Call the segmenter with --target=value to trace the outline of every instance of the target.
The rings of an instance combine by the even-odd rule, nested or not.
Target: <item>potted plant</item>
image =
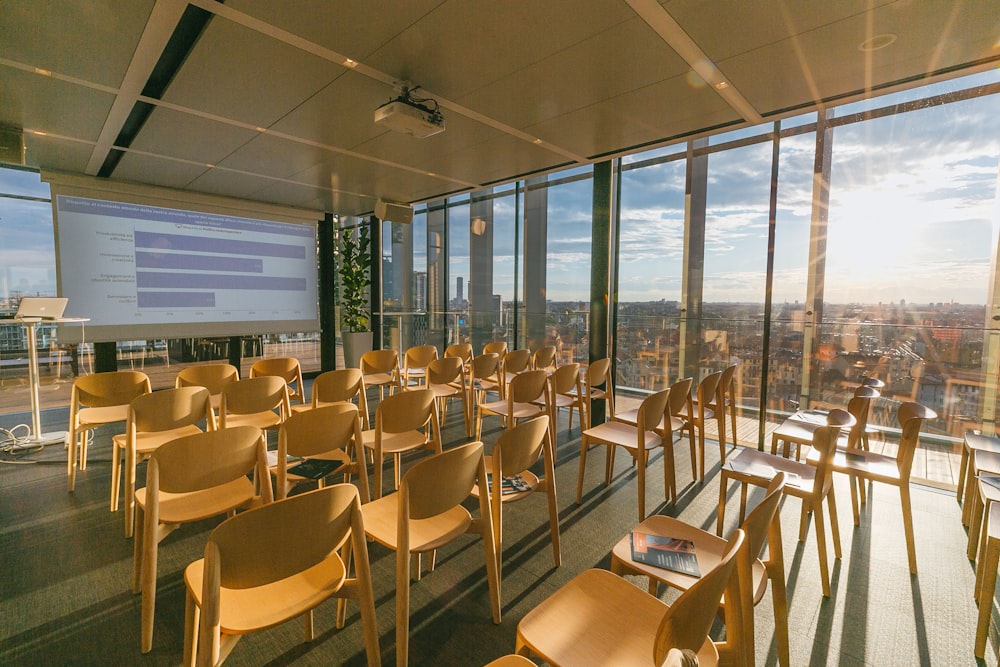
[[[362,354],[372,349],[373,343],[369,311],[370,299],[369,292],[371,284],[371,247],[370,226],[367,221],[354,228],[343,229],[340,253],[341,311],[342,337],[345,362],[346,367],[359,368]]]

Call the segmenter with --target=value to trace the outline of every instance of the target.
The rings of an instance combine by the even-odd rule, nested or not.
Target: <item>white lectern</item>
[[[31,403],[31,437],[25,442],[21,443],[22,447],[42,446],[58,442],[65,442],[68,433],[64,431],[45,433],[41,432],[40,417],[39,386],[40,386],[38,353],[36,336],[38,324],[43,322],[62,324],[89,322],[88,318],[61,317],[57,318],[25,317],[20,317],[15,319],[25,326],[28,339],[29,363],[29,387]]]

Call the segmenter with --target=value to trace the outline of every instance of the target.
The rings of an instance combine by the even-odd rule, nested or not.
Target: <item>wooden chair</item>
[[[401,383],[404,388],[408,386],[411,380],[418,386],[426,385],[426,369],[430,362],[438,358],[438,350],[433,344],[409,347],[404,354],[401,376]]]
[[[602,358],[590,363],[586,370],[585,379],[582,384],[584,393],[583,397],[584,415],[584,429],[589,429],[592,425],[592,401],[599,400],[606,400],[608,405],[608,419],[613,420],[615,416],[613,383],[612,379],[610,358]]]
[[[190,366],[180,370],[175,378],[175,387],[198,386],[207,388],[210,393],[213,407],[218,413],[221,403],[221,396],[222,390],[225,385],[239,380],[239,369],[227,363],[209,363]]]
[[[316,481],[319,488],[325,487],[325,477],[336,474],[343,474],[343,483],[348,483],[352,474],[356,474],[361,491],[361,502],[368,502],[370,498],[366,460],[361,444],[363,438],[358,407],[350,403],[335,403],[322,406],[303,412],[293,414],[281,424],[278,435],[277,464],[274,469],[276,480],[276,497],[283,500],[296,484],[308,481]],[[297,464],[288,462],[289,456],[307,460],[332,461],[338,465],[325,475],[317,479],[298,475],[288,470]]]
[[[728,600],[740,597],[733,572],[737,564],[737,553],[746,548],[744,532],[738,528],[731,537],[717,567],[707,572],[669,606],[631,583],[605,570],[589,569],[579,574],[524,616],[517,627],[516,653],[527,656],[537,656],[554,667],[634,667],[638,665],[663,665],[671,649],[696,652],[700,667],[711,667],[719,663],[718,651],[709,634],[724,591]]]
[[[160,446],[177,438],[202,432],[198,425],[204,421],[207,430],[215,430],[216,424],[208,390],[201,387],[186,387],[163,390],[139,396],[129,404],[125,433],[112,437],[112,448],[111,511],[117,511],[121,470],[121,451],[124,450],[124,465],[125,537],[133,537],[136,466],[139,461],[147,458]]]
[[[242,635],[274,626],[296,617],[302,617],[307,642],[314,638],[312,609],[331,597],[359,600],[368,667],[378,667],[381,662],[365,529],[357,487],[340,484],[308,492],[237,515],[216,527],[209,536],[204,558],[189,565],[185,570],[186,596],[184,639],[184,665],[194,665],[215,666],[224,661]],[[345,544],[343,559],[336,551]],[[355,576],[349,574],[352,558]]]
[[[68,491],[74,491],[78,464],[80,470],[86,470],[87,454],[87,435],[89,431],[103,425],[126,421],[129,403],[137,397],[151,392],[150,380],[144,373],[136,371],[116,371],[80,376],[75,379],[71,390],[67,453]],[[76,458],[79,450],[79,464]],[[116,499],[111,506],[116,507]]]
[[[510,350],[502,357],[501,367],[502,391],[504,396],[507,387],[514,377],[519,374],[526,371],[531,370],[531,352],[528,350]]]
[[[828,415],[828,426],[817,428],[813,435],[813,447],[817,452],[815,466],[747,448],[740,449],[721,469],[720,491],[718,512],[717,534],[721,534],[724,520],[728,480],[735,480],[741,483],[740,517],[741,524],[745,513],[747,484],[767,487],[777,472],[785,472],[784,495],[800,498],[802,502],[799,541],[804,541],[807,533],[809,512],[814,514],[823,596],[830,597],[830,579],[822,505],[825,498],[828,507],[835,558],[840,559],[842,555],[832,474],[837,441],[841,428],[853,426],[854,419],[849,413],[835,408]]]
[[[846,449],[838,449],[832,463],[832,470],[849,475],[851,483],[852,506],[855,526],[860,525],[858,494],[865,481],[878,482],[896,486],[899,490],[910,573],[917,574],[917,567],[909,484],[912,464],[919,441],[920,428],[924,421],[938,417],[934,411],[917,403],[909,402],[900,405],[896,415],[902,430],[895,457],[866,451],[860,447],[862,429],[852,428],[852,435]],[[818,455],[810,454],[809,461],[818,460]],[[852,401],[869,399],[855,397]]]
[[[549,406],[548,377],[545,371],[528,370],[514,376],[504,394],[504,398],[498,401],[486,402],[478,404],[475,439],[481,439],[483,417],[487,415],[499,416],[505,428],[511,428],[516,424],[518,419],[534,418],[540,414],[552,414]],[[541,404],[535,403],[541,400]]]
[[[581,451],[577,490],[577,504],[582,502],[583,479],[588,448],[593,444],[606,445],[608,449],[605,470],[605,486],[610,485],[613,468],[615,448],[621,446],[633,457],[638,467],[638,512],[640,521],[645,518],[645,475],[650,452],[665,445],[658,431],[667,409],[669,390],[664,390],[648,396],[644,399],[638,411],[636,424],[615,420],[598,425],[583,432],[581,440]],[[668,459],[664,455],[664,473],[665,499],[675,500],[670,495],[672,486],[668,480],[675,475],[672,469],[668,470]]]
[[[301,412],[327,405],[345,402],[357,402],[365,430],[369,428],[368,413],[365,387],[362,372],[356,368],[346,368],[324,372],[317,376],[313,381],[311,393],[311,403],[304,405],[292,405],[291,409],[293,413]]]
[[[579,412],[581,425],[583,423],[582,388],[580,377],[580,363],[568,363],[556,369],[549,377],[550,387],[550,415],[554,441],[557,440],[558,410],[564,408],[569,410],[568,430],[572,430],[572,418],[574,408]]]
[[[374,469],[374,498],[381,498],[383,490],[383,461],[386,454],[393,458],[393,487],[398,489],[400,478],[400,458],[403,453],[423,449],[438,453],[442,451],[439,421],[434,392],[429,389],[417,389],[387,396],[379,405],[376,411],[375,428],[363,432],[363,445],[373,455]]]
[[[486,353],[474,358],[471,365],[468,379],[473,407],[484,400],[487,392],[496,392],[498,397],[502,397],[503,385],[500,374],[501,370],[500,359],[496,353]]]
[[[784,486],[784,473],[778,472],[768,486],[764,499],[747,517],[740,527],[745,532],[748,547],[745,551],[746,563],[738,564],[738,576],[745,577],[749,572],[751,581],[740,581],[743,601],[751,600],[754,606],[762,600],[769,580],[771,584],[779,665],[790,667],[788,624],[788,609],[782,549],[779,504]],[[727,540],[668,516],[654,515],[641,522],[633,531],[637,532],[687,540],[693,543],[700,572],[708,572],[717,566],[726,550]],[[649,577],[649,594],[657,595],[657,582],[682,591],[698,581],[697,577],[632,560],[630,532],[615,546],[612,553],[611,571],[619,575],[630,574]],[[746,604],[740,612],[745,616],[740,623],[739,644],[729,642],[727,649],[738,653],[739,660],[731,661],[751,666],[755,664],[755,654],[752,606]],[[766,541],[768,546],[768,560],[760,560]],[[727,623],[736,610],[726,610]],[[731,635],[727,626],[727,638]]]
[[[501,434],[493,448],[491,456],[485,456],[485,464],[490,477],[489,493],[491,497],[496,556],[498,560],[498,581],[502,570],[503,504],[524,500],[537,492],[545,493],[548,504],[550,531],[552,539],[554,560],[556,567],[561,565],[559,520],[555,481],[554,453],[548,439],[549,417],[543,415],[517,425]],[[543,462],[544,476],[540,477],[530,470],[541,458]],[[505,488],[504,479],[516,477],[520,485],[512,488]],[[480,490],[477,485],[472,494],[478,496]]]
[[[395,350],[386,349],[384,350],[372,350],[363,354],[360,361],[360,368],[363,374],[363,378],[366,389],[374,387],[378,387],[378,398],[380,402],[384,397],[387,389],[390,396],[394,390],[402,391],[401,372],[399,364],[399,355]]]
[[[532,354],[530,367],[534,370],[545,370],[554,371],[557,366],[557,361],[556,356],[557,352],[555,346],[546,346],[535,350]]]
[[[479,517],[474,519],[462,504],[477,484],[480,489],[487,488],[487,479],[482,442],[473,442],[449,450],[418,462],[403,476],[398,492],[373,501],[363,507],[365,526],[368,536],[396,553],[396,665],[402,667],[408,664],[409,596],[411,572],[411,555],[416,555],[415,578],[420,579],[419,554],[431,552],[430,569],[434,567],[433,551],[466,533],[479,533],[484,546],[490,601],[494,623],[501,623],[501,610],[493,525],[489,494],[481,493],[479,497]]]
[[[440,359],[434,359],[428,365],[426,371],[426,387],[434,392],[439,415],[440,423],[444,424],[447,412],[447,404],[450,399],[457,398],[461,401],[462,405],[466,436],[472,437],[472,420],[470,391],[466,377],[466,369],[460,357],[445,357]]]
[[[975,597],[978,607],[978,616],[974,650],[975,657],[984,661],[986,645],[992,619],[998,569],[1000,569],[1000,503],[992,502],[983,524],[983,539],[982,552],[977,569]]]
[[[468,371],[474,357],[474,351],[471,343],[459,343],[447,346],[443,355],[444,358],[455,357],[460,358]]]
[[[668,480],[668,490],[671,498],[676,499],[676,476],[675,459],[673,447],[675,433],[680,433],[683,437],[683,431],[688,430],[693,480],[697,481],[696,457],[693,425],[684,419],[683,415],[692,408],[690,394],[692,382],[691,377],[679,380],[669,387],[667,409],[661,421],[656,430],[664,444],[664,450],[665,464],[669,470],[673,471]],[[614,416],[614,421],[622,421],[633,425],[637,424],[638,414],[638,409],[625,411]]]
[[[273,357],[259,360],[252,365],[250,371],[250,378],[265,376],[275,376],[283,378],[288,385],[289,397],[289,402],[297,400],[299,404],[306,404],[305,390],[303,382],[300,363],[297,359],[290,357]]]
[[[535,663],[528,659],[514,654],[509,654],[496,659],[487,664],[485,667],[535,667]]]
[[[710,407],[715,395],[723,372],[714,372],[703,378],[697,388],[696,397],[681,416],[684,420],[686,427],[694,429],[698,434],[698,461],[699,479],[705,480],[705,426],[709,419],[717,419],[720,435],[724,430],[724,414],[714,412]],[[725,441],[720,437],[720,447],[721,461],[725,463]]]
[[[790,453],[790,445],[796,445],[796,460],[800,460],[803,450],[807,450],[816,428],[825,424],[828,411],[816,410],[798,411],[784,421],[772,432],[771,453],[776,455],[779,442],[784,442],[781,455],[787,457]],[[855,391],[847,406],[848,411],[857,421],[847,434],[841,433],[840,446],[853,447],[861,447],[866,427],[871,401],[879,395],[876,390],[862,386]]]
[[[266,375],[245,379],[226,385],[223,389],[220,405],[220,428],[227,428],[238,425],[252,425],[262,430],[276,429],[289,414],[290,410],[287,385],[283,377]]]
[[[723,370],[718,383],[715,395],[708,407],[714,413],[720,415],[719,424],[719,438],[723,464],[725,462],[726,450],[725,445],[727,441],[725,416],[728,410],[731,424],[732,442],[734,450],[737,445],[737,428],[734,374],[739,364],[731,364]]]
[[[502,359],[506,354],[508,350],[508,346],[506,341],[493,341],[485,344],[483,348],[483,354],[491,354],[489,353],[497,354]]]
[[[182,437],[164,444],[151,455],[147,470],[145,488],[136,490],[136,538],[134,542],[133,593],[142,593],[141,618],[141,644],[143,653],[148,653],[152,647],[157,576],[158,543],[182,524],[195,522],[223,514],[233,515],[237,509],[272,502],[272,492],[267,465],[266,444],[259,429],[248,425]],[[261,495],[255,495],[254,484],[247,475],[254,474],[261,483]]]

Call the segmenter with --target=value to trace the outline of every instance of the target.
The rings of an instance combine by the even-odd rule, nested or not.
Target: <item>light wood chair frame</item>
[[[251,378],[269,375],[282,377],[288,386],[289,402],[296,401],[300,404],[306,404],[305,388],[299,360],[293,357],[269,357],[257,361],[251,366],[249,377]]]
[[[401,477],[401,457],[403,453],[425,449],[437,454],[442,451],[441,432],[434,392],[429,389],[416,389],[391,395],[382,400],[376,410],[375,428],[363,433],[363,443],[365,450],[371,450],[374,468],[374,498],[381,498],[383,494],[383,465],[385,455],[391,455],[393,463],[393,488],[398,490]]]
[[[317,376],[313,381],[311,389],[311,402],[305,405],[292,405],[291,409],[293,413],[300,412],[328,405],[345,402],[356,402],[362,419],[363,428],[367,430],[369,426],[369,418],[367,404],[366,390],[363,373],[358,368],[344,368],[324,372]]]

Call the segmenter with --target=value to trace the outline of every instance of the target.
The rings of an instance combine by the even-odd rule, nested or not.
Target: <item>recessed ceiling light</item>
[[[214,168],[215,165],[210,163],[205,163],[205,166],[208,168]]]
[[[35,67],[37,68],[34,68],[35,73],[45,76],[52,76],[52,72],[49,70],[39,68]]]
[[[431,177],[435,177],[436,175],[436,173],[432,172],[426,172],[426,175]]]
[[[884,33],[882,34],[876,35],[864,41],[859,45],[858,50],[867,52],[876,51],[887,47],[896,41],[897,35],[890,33]]]
[[[533,140],[533,143],[537,145],[543,143],[543,140],[539,138],[537,138]]]
[[[713,86],[718,90],[722,90],[728,88],[729,86],[728,82],[724,81],[721,81],[717,83]]]
[[[352,69],[356,67],[358,63],[352,59],[348,58],[346,58],[343,63],[344,66]]]
[[[30,133],[37,136],[47,136],[47,132],[42,131],[38,130],[29,130]]]
[[[258,127],[260,126],[256,127],[255,126],[255,130],[259,132],[263,133],[267,132],[267,129],[263,127]]]

